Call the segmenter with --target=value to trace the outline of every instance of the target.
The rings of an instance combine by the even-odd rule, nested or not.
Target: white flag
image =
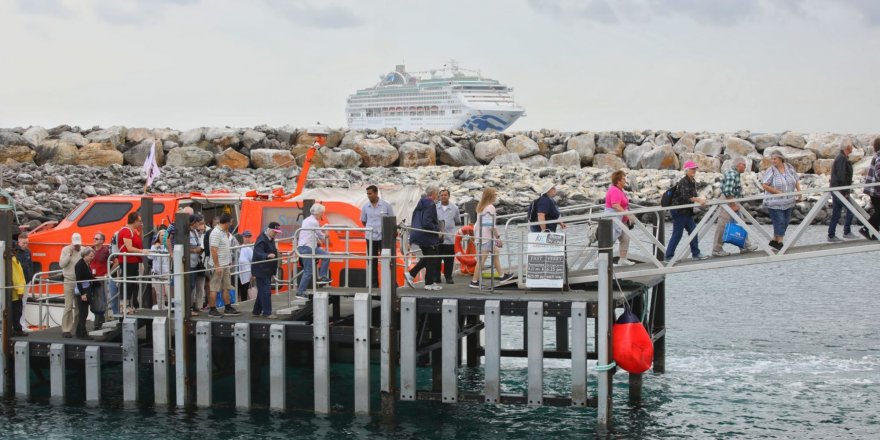
[[[155,140],[151,146],[150,152],[143,166],[143,170],[146,176],[146,186],[150,186],[155,178],[161,175],[160,167],[158,165],[156,158],[156,145]]]

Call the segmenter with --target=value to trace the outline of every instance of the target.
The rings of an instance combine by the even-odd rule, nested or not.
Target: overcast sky
[[[267,0],[0,0],[0,127],[70,124],[190,128],[198,126],[309,125],[316,122],[343,127],[346,96],[357,89],[372,86],[380,75],[405,62],[409,70],[428,70],[452,59],[515,88],[515,98],[528,112],[510,130],[557,128],[565,130],[616,130],[647,129],[775,132],[790,129],[807,132],[880,132],[880,0],[476,0],[410,1]]]

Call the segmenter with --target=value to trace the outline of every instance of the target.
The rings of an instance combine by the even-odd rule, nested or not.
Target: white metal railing
[[[349,260],[365,260],[367,263],[365,268],[366,272],[365,276],[367,293],[372,295],[372,265],[377,264],[377,258],[372,257],[372,240],[366,240],[367,233],[372,233],[374,228],[359,228],[340,225],[328,225],[318,228],[300,228],[293,234],[294,244],[292,254],[298,260],[304,257],[309,258],[312,266],[312,292],[317,291],[318,282],[317,261],[322,255],[315,253],[318,243],[317,238],[312,254],[301,254],[298,249],[298,241],[301,231],[345,232],[345,248],[343,252],[329,252],[329,242],[330,238],[326,236],[328,257],[331,260],[343,260],[345,265],[345,282],[343,287],[349,287],[351,276]],[[364,232],[366,248],[365,254],[352,252],[350,244],[352,232]],[[290,279],[295,280],[299,275],[295,270]]]

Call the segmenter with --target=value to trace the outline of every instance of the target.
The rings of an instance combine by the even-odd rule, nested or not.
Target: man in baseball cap
[[[687,161],[683,167],[685,175],[677,184],[672,201],[672,205],[689,205],[693,203],[698,203],[704,207],[706,204],[706,200],[698,196],[695,183],[695,177],[698,166],[694,161]],[[694,219],[694,208],[688,206],[687,208],[675,209],[670,211],[672,216],[673,224],[673,229],[672,234],[668,243],[665,255],[665,260],[668,261],[674,257],[676,248],[685,230],[690,234],[696,227]],[[694,237],[690,243],[691,254],[693,259],[700,260],[708,258],[699,252],[698,241],[699,237]]]
[[[254,246],[251,271],[256,283],[257,295],[252,312],[255,317],[263,317],[271,319],[279,318],[272,313],[270,282],[278,267],[278,251],[274,239],[282,232],[280,223],[272,221],[268,224],[265,231],[259,235]]]

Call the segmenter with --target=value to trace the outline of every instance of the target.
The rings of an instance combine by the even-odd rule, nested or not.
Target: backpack
[[[112,237],[110,241],[110,245],[111,253],[115,254],[120,252],[120,251],[118,243],[118,239],[119,231],[117,231]]]
[[[214,229],[214,227],[206,232],[203,238],[203,257],[202,259],[204,267],[207,269],[206,276],[210,276],[214,267],[214,263],[211,257],[210,248],[210,236]]]
[[[664,207],[668,207],[673,205],[673,201],[675,193],[677,187],[677,183],[671,186],[665,191],[661,194],[660,206]]]

